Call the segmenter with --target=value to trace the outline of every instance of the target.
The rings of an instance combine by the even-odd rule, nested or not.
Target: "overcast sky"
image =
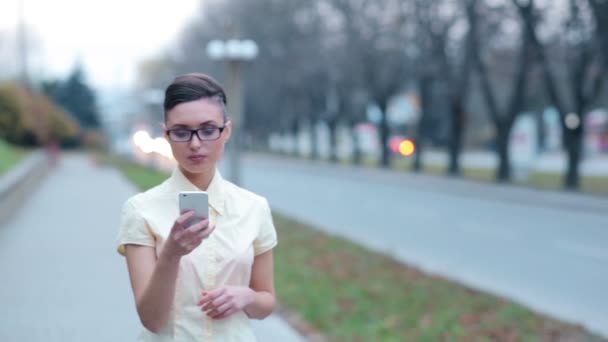
[[[46,77],[53,76],[64,76],[72,67],[78,58],[82,61],[91,80],[96,87],[110,88],[127,86],[133,79],[136,63],[143,58],[157,54],[170,44],[186,23],[198,14],[199,0],[160,1],[126,0],[85,1],[81,0],[21,0],[24,5],[25,19],[35,46],[31,47],[30,61],[33,65],[32,72],[41,74]],[[14,39],[18,18],[18,0],[0,0],[0,31],[1,67],[6,69],[15,68]]]

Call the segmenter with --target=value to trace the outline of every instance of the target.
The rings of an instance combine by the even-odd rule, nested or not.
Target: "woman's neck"
[[[215,168],[211,168],[210,170],[206,170],[199,173],[192,173],[180,167],[181,171],[188,180],[197,187],[203,191],[207,191],[208,187],[212,180],[214,176],[215,172]]]

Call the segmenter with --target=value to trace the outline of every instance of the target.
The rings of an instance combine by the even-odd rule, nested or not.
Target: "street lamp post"
[[[228,100],[228,111],[235,135],[231,138],[232,142],[229,146],[230,181],[240,186],[241,181],[240,153],[242,146],[242,134],[238,129],[243,126],[243,107],[242,85],[241,72],[243,62],[250,61],[257,57],[258,49],[256,43],[251,40],[240,40],[233,39],[226,41],[214,40],[207,43],[207,55],[214,60],[222,60],[227,62],[227,70],[228,74],[226,88]]]

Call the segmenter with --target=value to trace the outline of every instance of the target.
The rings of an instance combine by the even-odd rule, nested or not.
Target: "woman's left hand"
[[[202,296],[198,304],[208,316],[214,319],[221,319],[226,318],[239,311],[243,310],[248,305],[254,301],[255,295],[255,291],[248,287],[242,286],[225,286],[207,292],[203,292]]]

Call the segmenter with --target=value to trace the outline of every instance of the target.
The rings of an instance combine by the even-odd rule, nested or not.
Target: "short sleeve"
[[[151,231],[149,230],[146,222],[137,209],[133,204],[131,200],[125,202],[122,208],[120,224],[117,240],[117,247],[118,253],[124,256],[125,254],[125,245],[131,244],[155,247],[155,240]]]
[[[269,205],[265,198],[263,201],[263,207],[261,220],[260,225],[260,229],[254,241],[254,251],[256,256],[266,252],[270,250],[276,246],[278,242],[277,239],[277,235],[275,227],[273,221]]]

